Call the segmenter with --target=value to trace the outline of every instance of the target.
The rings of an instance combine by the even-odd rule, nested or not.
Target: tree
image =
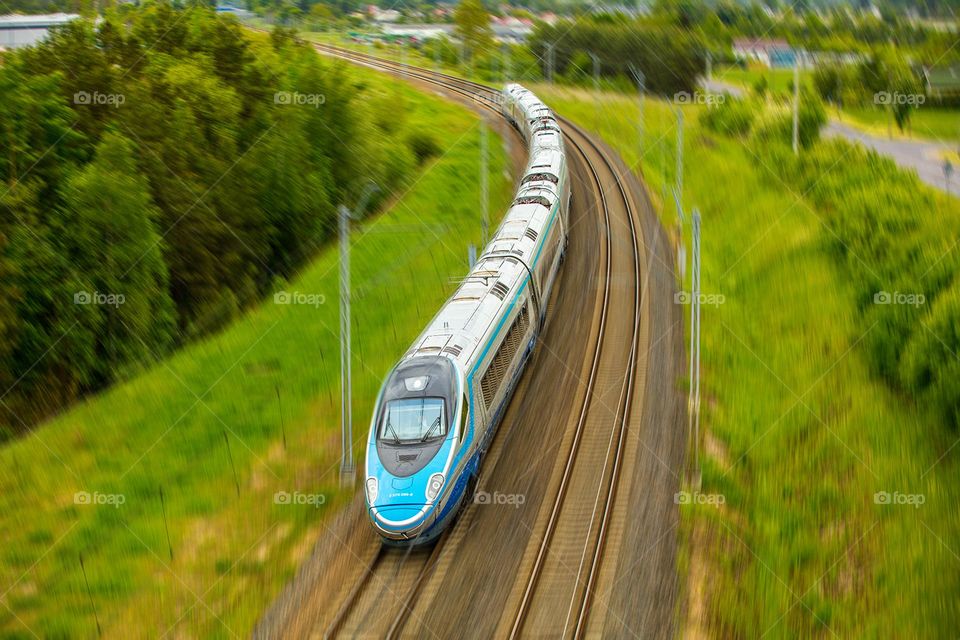
[[[161,251],[161,238],[154,226],[160,212],[151,204],[147,181],[138,173],[133,154],[133,145],[124,137],[112,132],[105,135],[97,148],[94,160],[69,180],[65,190],[65,210],[58,222],[62,228],[61,245],[84,286],[78,294],[80,303],[93,305],[90,330],[96,337],[96,359],[91,383],[98,386],[109,382],[127,363],[149,361],[166,352],[173,342],[175,323],[166,267]]]
[[[489,15],[480,0],[462,0],[455,11],[454,18],[456,25],[456,33],[464,44],[466,56],[470,59],[475,55],[483,52],[490,48],[493,38]]]

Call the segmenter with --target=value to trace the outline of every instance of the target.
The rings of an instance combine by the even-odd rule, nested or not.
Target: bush
[[[715,132],[730,136],[744,136],[749,133],[756,115],[755,107],[745,101],[727,96],[723,103],[706,109],[700,116],[701,123],[709,129]]]
[[[439,154],[440,147],[432,133],[426,130],[420,129],[409,134],[407,143],[416,158],[418,164],[422,164],[431,158]]]
[[[960,216],[944,202],[945,198],[920,185],[916,176],[899,169],[892,160],[844,142],[836,141],[817,145],[796,157],[785,144],[769,145],[756,150],[781,180],[813,203],[827,228],[824,237],[854,282],[860,310],[862,339],[871,369],[886,382],[941,412],[956,428],[960,423],[960,363],[955,354],[960,352],[960,259],[952,251],[960,224]]]
[[[805,88],[801,90],[798,123],[798,137],[800,145],[805,148],[811,147],[819,138],[821,128],[827,123],[827,117],[823,103],[816,94]],[[769,140],[774,139],[788,143],[792,143],[793,127],[792,103],[784,103],[779,110],[759,127],[755,127],[757,137],[763,140]]]

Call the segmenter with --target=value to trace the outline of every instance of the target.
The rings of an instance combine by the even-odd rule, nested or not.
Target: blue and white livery
[[[367,448],[364,484],[368,511],[373,525],[386,544],[423,544],[433,540],[450,524],[473,489],[483,459],[523,369],[546,322],[547,306],[567,243],[570,190],[565,153],[560,129],[552,112],[529,91],[513,83],[501,92],[503,115],[517,127],[529,147],[529,161],[512,206],[469,274],[388,376],[380,391],[373,414]]]

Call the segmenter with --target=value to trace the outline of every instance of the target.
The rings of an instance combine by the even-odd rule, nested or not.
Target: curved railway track
[[[634,392],[641,318],[641,244],[638,218],[618,166],[610,160],[605,151],[572,122],[561,118],[568,146],[587,170],[601,215],[602,297],[590,353],[591,363],[570,444],[561,459],[562,467],[544,525],[531,533],[526,561],[522,563],[496,635],[560,637],[583,637],[594,601],[592,597],[602,563],[627,440]],[[445,547],[446,535],[428,552],[378,548],[324,632],[324,637],[355,636],[399,637],[404,633],[419,594],[430,578]],[[479,83],[325,45],[314,45],[323,53],[441,87],[499,115],[499,92]],[[618,223],[627,233],[619,233]],[[629,350],[621,349],[629,340]]]

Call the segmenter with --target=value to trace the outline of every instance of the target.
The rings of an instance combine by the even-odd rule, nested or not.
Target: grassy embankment
[[[702,349],[703,395],[702,494],[723,495],[725,504],[682,506],[680,571],[686,583],[681,615],[685,637],[942,637],[954,632],[958,612],[960,518],[958,514],[957,449],[945,454],[957,436],[933,410],[912,403],[871,374],[864,353],[864,329],[857,307],[856,285],[828,247],[836,240],[823,222],[832,212],[817,209],[743,144],[702,130],[696,121],[696,107],[685,107],[685,202],[703,212],[702,292],[726,296],[722,305],[703,308]],[[665,225],[675,225],[673,200],[663,197],[674,173],[675,115],[664,103],[647,101],[642,169]],[[634,98],[608,95],[598,131],[634,166],[638,161],[637,112]],[[594,102],[587,92],[536,87],[547,103],[589,128],[597,129]],[[885,505],[874,502],[877,491],[922,496],[923,505]],[[956,202],[936,193],[938,206],[956,212]],[[937,224],[940,215],[924,219],[924,224]],[[923,215],[921,211],[904,211],[905,216]]]
[[[285,290],[298,294],[293,305],[268,300],[220,334],[190,346],[140,376],[87,401],[0,451],[0,601],[0,635],[5,637],[96,638],[96,615],[106,637],[217,637],[244,636],[324,531],[323,520],[353,494],[338,487],[339,427],[337,250],[327,246]],[[361,459],[371,403],[383,377],[466,271],[467,243],[479,241],[478,184],[479,129],[476,118],[463,108],[424,95],[373,72],[356,70],[375,91],[396,92],[397,109],[406,111],[409,127],[432,127],[442,150],[383,214],[368,220],[353,236],[355,450]],[[491,141],[491,211],[504,211],[511,195],[512,181],[505,172],[506,155],[495,134]],[[321,506],[275,503],[276,492],[300,492]],[[75,493],[86,492],[119,505],[76,504]]]

